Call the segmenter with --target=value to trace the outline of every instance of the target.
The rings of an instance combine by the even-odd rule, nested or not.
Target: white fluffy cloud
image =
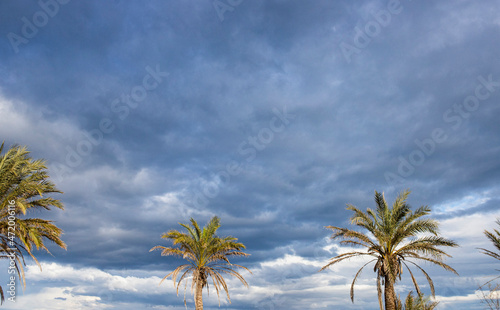
[[[172,283],[165,283],[159,285],[161,278],[151,274],[154,272],[139,272],[145,276],[136,276],[124,275],[122,271],[105,271],[94,268],[79,268],[68,265],[63,265],[55,263],[42,263],[42,271],[35,265],[27,265],[26,272],[27,288],[24,295],[19,288],[15,304],[7,300],[9,309],[38,309],[42,310],[69,309],[133,309],[137,306],[132,303],[122,301],[124,296],[131,295],[135,296],[139,299],[152,295],[165,296],[170,299],[183,298],[177,297]],[[161,307],[161,305],[153,305],[159,309],[181,309],[173,307]],[[165,271],[156,271],[156,274],[161,274]]]

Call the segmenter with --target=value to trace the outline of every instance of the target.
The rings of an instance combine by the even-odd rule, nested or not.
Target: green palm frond
[[[332,226],[326,226],[325,228],[333,230],[333,233],[330,239],[341,239],[341,243],[347,244],[351,242],[355,242],[355,243],[368,248],[376,246],[376,244],[366,235],[360,232],[353,230]]]

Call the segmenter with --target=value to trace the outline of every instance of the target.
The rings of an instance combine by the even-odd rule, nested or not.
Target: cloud
[[[105,271],[95,268],[75,268],[69,265],[63,265],[55,263],[42,263],[42,271],[35,265],[28,265],[26,269],[26,278],[30,283],[25,293],[17,295],[17,300],[12,309],[40,308],[39,305],[43,305],[44,309],[112,309],[118,307],[122,309],[132,309],[137,306],[138,301],[147,302],[148,306],[159,309],[179,309],[183,297],[177,298],[175,290],[171,285],[159,285],[161,278],[151,275],[152,271],[140,271],[141,276],[122,275],[127,272],[121,271]],[[176,306],[162,306],[165,302],[165,295],[169,299],[176,300],[180,299]]]
[[[31,148],[38,149],[43,149],[46,153],[53,154],[60,149],[61,143],[68,142],[81,135],[77,128],[68,121],[63,119],[55,121],[48,121],[43,118],[43,110],[31,107],[22,101],[18,100],[8,99],[4,94],[0,93],[0,112],[5,120],[0,124],[0,129],[9,144],[16,143],[22,145],[30,145]]]

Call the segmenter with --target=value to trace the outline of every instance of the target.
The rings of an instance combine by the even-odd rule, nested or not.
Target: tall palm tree
[[[219,292],[221,288],[226,292],[228,301],[231,302],[229,295],[228,288],[223,276],[225,274],[231,275],[237,278],[248,288],[248,284],[240,273],[234,270],[234,267],[242,268],[250,272],[246,267],[230,263],[228,257],[231,256],[246,256],[250,255],[241,251],[246,247],[241,243],[236,242],[238,239],[230,236],[226,237],[217,237],[216,232],[220,225],[220,219],[214,216],[202,230],[193,218],[190,219],[191,225],[178,223],[188,231],[185,233],[175,230],[171,230],[161,236],[164,239],[170,239],[176,247],[155,246],[150,251],[158,249],[162,250],[161,255],[166,256],[173,255],[183,257],[188,263],[178,266],[175,270],[168,274],[161,280],[160,284],[171,275],[175,286],[177,281],[177,295],[182,281],[186,280],[186,287],[189,276],[192,280],[191,290],[195,292],[195,310],[203,310],[202,290],[206,287],[209,292],[209,278],[211,278],[218,297],[220,307],[220,299]],[[176,280],[180,274],[179,281]],[[185,296],[183,301],[186,303]]]
[[[484,233],[488,239],[492,242],[494,246],[499,252],[499,253],[497,253],[493,251],[482,248],[480,248],[484,254],[488,255],[498,260],[500,260],[500,232],[496,229],[494,229],[493,232],[490,232],[486,230],[485,229]],[[500,226],[500,219],[497,219],[496,223]]]
[[[0,259],[12,259],[15,263],[15,268],[21,282],[25,285],[23,264],[25,264],[24,254],[29,254],[36,262],[40,266],[33,252],[33,249],[49,251],[44,242],[48,240],[65,249],[66,245],[60,238],[62,231],[51,221],[29,217],[29,213],[44,210],[49,210],[53,207],[64,209],[62,202],[48,195],[54,193],[61,193],[50,180],[44,160],[35,160],[30,157],[26,147],[13,146],[0,157]],[[1,302],[5,301],[1,286],[0,293]],[[4,144],[0,145],[0,155],[3,150]]]
[[[413,212],[406,201],[410,191],[406,190],[398,195],[392,207],[388,206],[383,194],[375,191],[376,210],[368,209],[364,212],[352,205],[348,204],[347,210],[353,211],[354,215],[350,219],[352,224],[367,230],[369,234],[349,229],[332,226],[325,227],[333,231],[332,239],[341,239],[340,244],[364,247],[367,251],[355,251],[338,255],[330,260],[320,271],[325,269],[344,260],[360,256],[367,256],[373,258],[360,268],[352,281],[350,293],[351,299],[354,303],[354,286],[357,279],[364,267],[373,262],[375,263],[374,270],[377,276],[377,289],[380,309],[383,309],[382,302],[382,284],[384,288],[385,310],[394,310],[396,306],[396,298],[394,285],[401,277],[404,267],[408,270],[416,290],[420,296],[421,291],[413,274],[408,265],[413,265],[423,273],[427,279],[433,296],[435,295],[434,285],[430,277],[424,269],[410,259],[431,262],[451,272],[457,273],[454,269],[443,262],[443,258],[451,256],[437,247],[441,246],[454,247],[459,246],[454,242],[438,235],[438,222],[429,218],[421,218],[430,213],[431,209],[423,205]]]

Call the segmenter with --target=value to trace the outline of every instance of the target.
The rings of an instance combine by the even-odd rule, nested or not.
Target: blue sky
[[[65,194],[59,196],[67,209],[36,215],[53,220],[63,229],[68,251],[50,247],[53,256],[41,253],[42,272],[29,260],[26,291],[18,293],[18,302],[4,304],[4,309],[184,309],[182,293],[178,298],[170,280],[159,286],[158,282],[181,261],[148,252],[153,245],[168,245],[159,236],[193,217],[203,224],[215,214],[221,217],[220,235],[233,235],[246,245],[250,257],[236,260],[254,272],[244,274],[251,287],[246,289],[235,279],[229,279],[232,305],[222,300],[221,309],[377,309],[374,275],[368,268],[359,281],[354,304],[349,301],[349,284],[362,261],[352,260],[324,272],[316,273],[330,258],[349,249],[329,240],[327,225],[348,226],[347,202],[363,208],[374,207],[373,191],[383,191],[390,203],[402,189],[411,189],[410,205],[429,205],[440,222],[442,235],[461,244],[447,262],[459,272],[459,277],[424,264],[433,277],[441,309],[482,309],[475,289],[496,274],[497,263],[478,251],[478,247],[491,248],[482,231],[493,228],[500,213],[500,104],[500,15],[498,1],[256,1],[243,0],[197,1],[108,1],[44,0],[40,1],[0,1],[0,132],[7,145],[27,145],[35,158],[46,158],[52,179]],[[206,309],[218,309],[216,294],[205,295]],[[397,291],[404,297],[412,285],[404,279]],[[192,296],[188,291],[188,307],[193,307]]]

